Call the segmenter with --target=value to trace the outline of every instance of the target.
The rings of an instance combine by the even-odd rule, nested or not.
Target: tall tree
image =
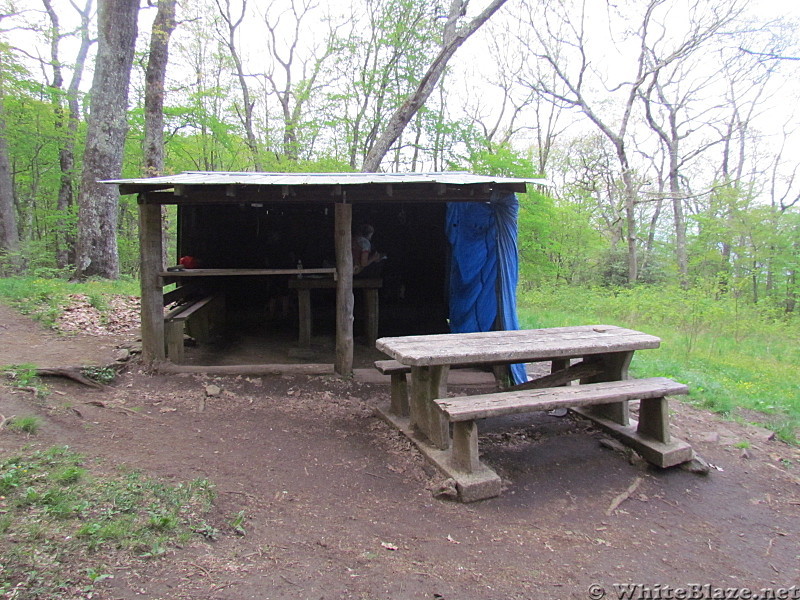
[[[14,198],[14,190],[8,146],[6,139],[6,128],[3,104],[4,96],[0,91],[0,255],[9,254],[9,263],[13,266],[19,266],[16,254],[19,250],[19,236]]]
[[[89,25],[92,14],[93,0],[86,0],[83,9],[72,3],[80,18],[79,32],[80,43],[72,69],[72,75],[65,94],[63,88],[64,81],[63,66],[60,57],[60,42],[63,36],[57,13],[53,8],[51,0],[42,0],[50,21],[50,59],[53,76],[49,86],[54,90],[53,99],[56,115],[56,127],[62,131],[62,137],[59,152],[59,163],[61,175],[57,204],[57,209],[60,215],[56,235],[56,263],[59,268],[64,268],[72,262],[74,251],[74,236],[68,230],[66,214],[71,210],[74,204],[75,164],[75,148],[77,131],[80,120],[79,89],[89,49],[94,42],[89,35]],[[63,108],[66,99],[66,112]]]
[[[150,41],[150,48],[145,77],[145,92],[144,157],[145,168],[148,176],[157,176],[163,174],[164,166],[164,92],[169,53],[169,42],[176,25],[175,17],[177,0],[158,0],[156,17],[153,22]]]
[[[256,171],[264,171],[263,164],[261,160],[253,120],[255,101],[251,99],[250,89],[236,42],[237,32],[243,21],[247,10],[247,0],[242,0],[241,10],[237,16],[233,14],[230,0],[216,0],[218,11],[225,25],[225,30],[221,35],[233,61],[242,96],[242,106],[238,111],[245,130],[246,140],[252,159]]]
[[[304,113],[317,90],[318,80],[325,63],[332,55],[332,47],[329,39],[333,33],[322,36],[322,41],[315,40],[310,56],[303,56],[301,50],[303,38],[309,35],[301,30],[303,23],[317,6],[314,0],[292,0],[288,9],[281,11],[275,16],[273,8],[278,5],[274,2],[264,14],[264,23],[268,33],[267,50],[274,64],[278,65],[268,69],[265,76],[270,94],[276,98],[279,104],[283,123],[283,154],[289,161],[297,161],[300,157]]]
[[[623,71],[624,67],[603,71],[592,62],[595,53],[603,50],[596,45],[595,33],[603,28],[595,23],[602,15],[592,12],[596,6],[583,0],[568,1],[555,0],[541,4],[530,5],[527,23],[532,40],[526,42],[531,53],[550,68],[559,84],[556,88],[549,79],[540,76],[530,84],[551,101],[561,106],[579,110],[613,144],[620,167],[624,190],[625,234],[627,245],[627,279],[630,284],[636,283],[639,273],[638,255],[637,210],[640,183],[635,176],[633,130],[635,104],[651,75],[684,59],[701,48],[711,38],[720,32],[738,13],[739,0],[720,0],[713,6],[690,2],[690,15],[685,30],[671,27],[671,35],[667,35],[670,5],[664,0],[643,0],[621,7],[608,5],[606,18],[611,22],[628,19],[636,19],[631,23],[618,24],[621,30],[628,30],[621,41],[630,47],[616,49],[621,57],[635,57],[626,78],[615,77],[613,71]],[[616,102],[608,102],[611,97],[616,97]]]
[[[432,93],[444,72],[449,61],[461,45],[485,23],[505,4],[506,0],[494,0],[478,15],[459,27],[459,23],[466,13],[469,0],[451,0],[448,16],[444,28],[441,48],[414,90],[391,116],[374,144],[370,149],[361,168],[361,172],[375,172],[391,147],[401,135],[405,128]]]
[[[164,173],[164,92],[169,53],[169,40],[176,26],[176,10],[177,0],[158,0],[157,13],[152,26],[149,53],[145,76],[145,90],[144,159],[145,169],[148,176],[158,176]],[[166,206],[162,206],[162,219],[164,235],[162,235],[162,254],[165,264],[169,257],[169,238],[166,234],[169,230],[168,218]]]
[[[120,177],[127,124],[128,92],[137,32],[138,0],[104,0],[99,4],[98,23],[98,48],[91,94],[90,110],[80,192],[78,198],[79,211],[76,279],[94,275],[109,278],[117,278],[119,274],[119,262],[116,233],[119,193],[117,187],[104,184],[98,181]]]
[[[334,142],[354,170],[359,167],[380,133],[380,129],[395,107],[413,90],[439,44],[435,41],[441,31],[436,19],[436,7],[423,0],[369,0],[353,5],[353,17],[343,35],[336,40],[337,58],[332,64],[335,83],[328,91],[328,122],[335,126]]]
[[[20,266],[16,254],[19,249],[19,234],[15,204],[13,180],[8,146],[4,104],[5,102],[4,69],[0,69],[0,255],[7,254],[11,257],[10,265],[14,267]],[[0,67],[4,66],[6,48],[0,46]],[[9,15],[0,15],[0,20]]]

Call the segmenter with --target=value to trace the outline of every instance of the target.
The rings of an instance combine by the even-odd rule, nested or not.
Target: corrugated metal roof
[[[527,183],[543,185],[549,185],[548,179],[534,178],[527,179],[477,175],[465,172],[395,173],[281,173],[188,171],[180,174],[149,178],[108,180],[101,183],[118,184],[147,188],[161,188],[179,185],[248,185],[263,186],[344,185],[423,183],[434,183],[450,185],[498,184],[512,184]]]

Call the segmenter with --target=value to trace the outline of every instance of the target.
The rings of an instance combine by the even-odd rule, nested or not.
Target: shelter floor
[[[235,304],[226,311],[224,329],[216,331],[212,338],[204,343],[188,342],[185,351],[185,364],[211,366],[232,365],[334,363],[336,346],[335,337],[335,297],[331,294],[328,302],[320,301],[314,302],[311,346],[303,347],[299,344],[299,329],[296,302],[289,302],[284,316],[270,317],[265,303]],[[410,335],[424,333],[441,333],[447,330],[441,307],[429,307],[427,314],[417,306],[402,306],[381,300],[378,336]],[[363,308],[357,298],[354,316],[354,368],[373,368],[373,361],[387,359],[386,355],[367,344],[363,320]],[[330,290],[318,290],[323,293]]]
[[[185,349],[185,364],[210,366],[225,365],[282,364],[335,363],[335,334],[331,331],[322,331],[312,337],[311,347],[301,347],[298,342],[298,330],[296,316],[272,321],[262,317],[250,316],[236,319],[228,318],[226,329],[202,345],[189,340]],[[354,368],[372,367],[375,360],[386,359],[385,355],[374,348],[366,345],[364,338],[356,334],[354,346]]]

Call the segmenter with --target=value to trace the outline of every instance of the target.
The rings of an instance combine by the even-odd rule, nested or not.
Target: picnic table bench
[[[479,461],[476,420],[486,417],[565,407],[592,420],[608,432],[634,448],[653,464],[664,467],[691,460],[693,451],[687,443],[670,436],[666,395],[687,394],[687,387],[665,378],[629,380],[628,369],[635,350],[658,348],[659,338],[633,330],[605,325],[526,330],[379,338],[376,347],[410,369],[411,387],[407,416],[398,413],[399,401],[394,401],[384,416],[410,437],[429,459],[446,474],[456,480],[460,498],[465,502],[499,495],[501,484],[499,475]],[[539,362],[551,362],[551,373],[499,393],[447,398],[447,374],[450,366],[488,365]],[[629,412],[629,400],[640,400],[640,421],[632,422]]]

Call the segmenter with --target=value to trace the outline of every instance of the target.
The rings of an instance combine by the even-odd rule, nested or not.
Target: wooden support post
[[[405,418],[409,416],[409,405],[408,392],[407,377],[405,373],[391,373],[391,413]]]
[[[170,320],[165,325],[166,349],[166,354],[170,361],[176,364],[181,364],[184,360],[184,320]]]
[[[353,370],[354,345],[353,334],[353,309],[354,305],[353,290],[352,225],[352,206],[343,202],[335,202],[335,240],[337,275],[336,322],[336,354],[334,367],[337,374],[348,377],[352,376]]]
[[[590,356],[584,358],[584,363],[589,364],[599,363],[602,368],[602,373],[581,379],[581,383],[596,383],[612,381],[623,381],[628,379],[628,371],[633,355],[633,351]],[[586,410],[599,417],[606,419],[623,426],[628,426],[630,422],[628,401],[594,406]]]
[[[472,473],[480,468],[478,445],[478,430],[475,421],[454,422],[453,429],[452,464],[454,468],[467,473]]]
[[[146,204],[144,194],[139,199],[140,282],[141,292],[141,316],[142,358],[145,363],[150,365],[165,361],[164,317],[163,308],[163,286],[158,274],[163,268],[163,260],[161,207],[156,204]]]
[[[363,288],[365,324],[365,333],[368,347],[374,347],[378,334],[379,304],[379,293],[377,288]]]
[[[570,365],[570,359],[554,359],[551,363],[551,374],[567,369]],[[562,385],[569,385],[566,383]]]
[[[432,400],[436,398],[443,398],[447,396],[447,382],[449,371],[449,365],[428,367],[430,371],[429,390],[429,400],[427,404],[429,429],[430,434],[429,438],[434,445],[441,449],[447,449],[450,444],[450,434],[449,421]]]
[[[300,346],[307,347],[311,346],[312,323],[310,289],[306,288],[297,288],[298,300],[299,326],[299,342]]]
[[[434,403],[433,399],[446,397],[447,377],[450,367],[446,366],[412,367],[411,377],[410,424],[429,440],[432,445],[443,450],[449,448],[449,422]]]
[[[427,381],[429,377],[426,367],[411,367],[411,383],[409,407],[410,426],[425,434],[427,426],[427,410],[425,406],[427,389]]]
[[[636,432],[645,437],[651,438],[664,443],[670,443],[668,407],[668,402],[665,397],[650,399],[644,399],[640,400],[639,419]]]

